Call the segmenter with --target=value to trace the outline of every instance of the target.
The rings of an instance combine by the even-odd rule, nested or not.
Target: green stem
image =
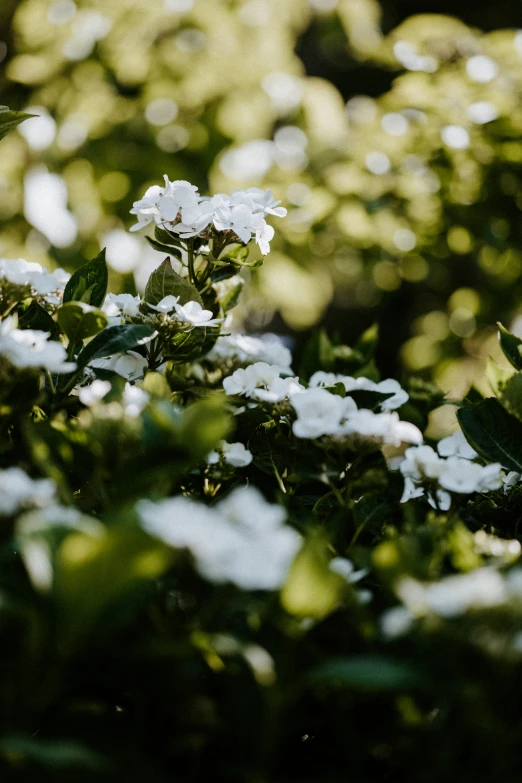
[[[187,245],[188,259],[188,263],[189,277],[191,282],[195,285],[197,284],[197,279],[195,274],[194,263],[194,244],[192,239],[189,239]]]

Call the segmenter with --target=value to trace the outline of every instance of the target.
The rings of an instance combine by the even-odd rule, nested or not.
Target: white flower
[[[292,428],[295,435],[300,438],[318,438],[324,435],[332,435],[337,432],[346,411],[346,400],[323,389],[313,388],[292,396],[290,402],[297,414],[297,419],[294,423]],[[352,400],[349,401],[355,406]]]
[[[224,379],[223,384],[224,389],[227,395],[244,395],[248,397],[252,396],[256,388],[269,388],[275,379],[280,377],[280,371],[278,367],[264,362],[257,362],[244,369],[241,368],[237,370],[230,376]]]
[[[450,576],[425,588],[425,598],[428,609],[443,617],[454,617],[459,616],[471,609],[478,609],[496,606],[505,602],[507,598],[507,590],[501,575],[492,568],[483,567],[465,574]]]
[[[501,473],[501,468],[499,464],[490,465],[485,468],[476,463],[457,457],[449,457],[445,462],[444,468],[439,475],[438,479],[440,486],[447,490],[458,493],[465,494],[499,488],[502,484]]]
[[[142,377],[148,365],[147,359],[140,354],[132,350],[124,353],[117,353],[110,357],[101,359],[96,359],[90,362],[91,367],[109,370],[115,372],[130,381],[136,380]]]
[[[20,330],[16,328],[16,319],[11,316],[4,320],[0,325],[0,355],[4,356],[14,365],[19,368],[40,368],[53,373],[68,373],[76,369],[76,363],[67,361],[67,351],[61,343],[49,339],[50,333],[37,330]]]
[[[213,327],[218,325],[222,322],[223,318],[214,318],[212,311],[204,309],[197,301],[190,301],[183,305],[176,304],[175,308],[177,316],[180,320],[191,323],[195,327]]]
[[[0,277],[15,285],[30,285],[35,294],[46,295],[63,290],[70,276],[65,270],[59,268],[50,273],[46,270],[42,268],[40,264],[33,262],[28,262],[23,259],[12,260],[4,259],[0,259]]]
[[[407,608],[402,606],[396,606],[387,610],[381,615],[380,622],[380,631],[384,638],[388,640],[397,638],[404,635],[410,631],[413,625],[414,619]]]
[[[470,446],[461,430],[459,428],[451,435],[441,439],[437,445],[437,450],[440,456],[445,457],[457,456],[465,459],[472,460],[478,456],[476,451]]]
[[[158,204],[159,200],[163,194],[163,189],[158,186],[153,186],[148,188],[144,196],[141,200],[134,202],[133,207],[130,212],[138,217],[138,222],[129,228],[131,232],[137,231],[145,227],[154,221],[158,226],[161,222],[161,219]]]
[[[156,306],[147,302],[147,306],[156,311],[163,313],[169,313],[175,310],[177,304],[180,298],[172,295],[168,295],[160,300]]]
[[[383,444],[399,446],[403,442],[418,443],[422,442],[422,434],[416,426],[408,422],[401,421],[397,413],[378,413],[365,409],[354,411],[338,429],[338,435],[354,435],[364,440],[368,440]]]
[[[120,313],[124,316],[128,316],[133,317],[139,314],[139,309],[141,302],[140,295],[134,296],[125,293],[117,295],[109,293],[107,298],[117,310]],[[107,315],[115,315],[114,311],[107,312]]]
[[[133,417],[139,416],[148,403],[150,399],[148,392],[138,387],[127,382],[125,385],[122,397],[122,401],[124,409],[126,415]]]
[[[284,583],[291,563],[301,545],[301,538],[295,530],[284,525],[286,513],[282,507],[267,503],[259,491],[253,488],[245,487],[234,491],[226,498],[211,509],[202,504],[184,497],[171,498],[156,504],[149,501],[139,501],[137,509],[142,525],[150,534],[157,536],[171,546],[189,549],[194,557],[196,566],[201,575],[210,581],[217,583],[230,582],[245,590],[276,590]]]
[[[167,175],[164,175],[165,187],[162,194],[158,200],[157,205],[162,219],[169,222],[174,222],[177,218],[180,211],[182,216],[182,221],[186,222],[187,216],[190,216],[192,208],[197,208],[200,198],[197,187],[186,181],[182,180],[178,180],[170,182]]]
[[[245,447],[243,443],[239,442],[230,443],[224,442],[221,446],[221,450],[223,454],[225,461],[226,462],[234,467],[238,467],[239,468],[248,466],[253,461],[253,454]]]
[[[11,467],[0,471],[0,515],[11,516],[24,507],[40,507],[55,501],[56,486],[51,479],[32,479],[21,469],[17,467]]]
[[[405,455],[405,459],[400,466],[400,470],[403,476],[416,480],[421,480],[424,478],[434,479],[438,477],[444,468],[444,460],[440,458],[430,446],[421,445],[406,450]]]
[[[282,374],[291,372],[290,368],[292,360],[291,352],[278,340],[267,340],[266,335],[262,338],[238,334],[219,337],[211,351],[204,358],[209,361],[235,361],[243,363],[249,363],[255,360],[278,366]]]
[[[251,198],[254,203],[255,209],[260,208],[265,215],[268,214],[284,218],[287,214],[286,208],[278,206],[282,201],[276,201],[271,190],[263,190],[256,187],[252,187],[243,192]],[[233,191],[232,196],[236,194],[242,191]]]
[[[281,401],[291,396],[305,391],[305,387],[300,384],[297,378],[291,377],[281,378],[276,376],[267,386],[267,388],[256,388],[253,392],[251,396],[262,401],[274,403]]]
[[[342,383],[348,393],[357,390],[365,390],[378,392],[384,394],[390,394],[393,395],[379,404],[382,411],[390,411],[400,407],[408,401],[409,395],[402,388],[398,382],[393,379],[387,379],[378,383],[364,377],[360,377],[356,378],[340,374],[318,371],[312,375],[308,384],[312,387],[323,387],[332,386],[338,383]]]
[[[96,405],[99,402],[105,397],[112,388],[109,381],[95,380],[88,386],[86,386],[79,389],[78,396],[81,402],[85,405],[89,407]]]

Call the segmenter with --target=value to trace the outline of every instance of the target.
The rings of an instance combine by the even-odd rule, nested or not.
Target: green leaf
[[[94,309],[82,302],[67,302],[58,309],[57,314],[58,322],[63,331],[72,343],[80,342],[96,334],[106,327],[108,323],[108,319],[105,313],[100,310]]]
[[[514,369],[501,367],[490,357],[488,357],[486,367],[486,376],[490,387],[496,396],[499,397],[502,392],[502,390],[506,383],[516,372]]]
[[[94,359],[107,357],[117,353],[130,350],[149,341],[154,334],[154,330],[150,327],[146,325],[134,324],[126,324],[105,328],[91,340],[81,352],[77,358],[77,362],[79,367],[85,366]]]
[[[179,442],[189,449],[192,455],[199,460],[204,458],[218,443],[230,434],[233,424],[232,418],[228,412],[224,395],[215,391],[214,394],[187,407],[183,412],[179,430]]]
[[[281,594],[281,603],[285,610],[292,615],[322,619],[332,612],[338,605],[343,595],[351,589],[344,578],[329,568],[329,547],[327,539],[321,531],[315,530],[310,534],[293,562]]]
[[[314,669],[308,676],[309,682],[314,685],[325,685],[330,687],[342,689],[347,688],[364,691],[392,691],[419,688],[426,684],[426,680],[419,671],[404,663],[385,656],[377,655],[365,655],[367,656],[343,657],[332,659]]]
[[[202,327],[198,327],[186,332],[179,332],[164,343],[164,358],[175,363],[183,363],[197,359],[202,355],[206,332],[206,328]]]
[[[252,454],[254,463],[260,470],[271,475],[280,476],[284,473],[287,463],[285,456],[285,446],[287,442],[279,436],[275,421],[271,420],[260,425],[255,429],[248,442],[248,447]]]
[[[223,298],[220,303],[224,313],[228,312],[230,310],[236,306],[239,300],[244,284],[244,280],[236,284]]]
[[[57,324],[49,313],[40,305],[32,299],[29,304],[22,303],[18,308],[18,325],[20,329],[27,329],[44,331],[50,333],[52,339],[59,339],[60,330]]]
[[[219,262],[226,262],[237,265],[243,265],[247,260],[249,253],[249,247],[242,244],[228,245],[219,258]]]
[[[515,369],[522,370],[522,354],[521,352],[522,340],[507,331],[499,321],[498,323],[498,337],[500,344],[500,346],[506,357]]]
[[[4,138],[9,132],[28,119],[36,117],[36,115],[28,114],[23,112],[19,112],[11,110],[6,106],[0,105],[0,139]]]
[[[379,409],[381,403],[392,396],[392,393],[385,393],[364,389],[355,389],[346,393],[346,396],[351,397],[356,403],[359,408],[369,409],[373,411]]]
[[[499,386],[499,392],[498,399],[503,408],[522,422],[522,373],[513,373],[507,380]]]
[[[369,362],[375,351],[379,337],[379,327],[377,323],[375,323],[365,331],[354,346],[354,350],[358,352],[362,357],[364,363]]]
[[[166,252],[170,254],[175,256],[176,258],[181,259],[181,253],[179,249],[163,243],[151,238],[147,236],[145,238],[152,248],[160,252],[164,253]]]
[[[169,258],[166,258],[154,272],[150,276],[145,289],[144,298],[144,304],[156,305],[165,297],[170,295],[179,297],[179,301],[182,305],[190,301],[196,301],[203,307],[203,303],[198,291],[193,284],[176,273],[173,269]]]
[[[63,298],[63,304],[71,301],[82,302],[97,307],[101,307],[104,302],[107,291],[108,283],[108,271],[105,256],[105,250],[104,248],[96,258],[88,262],[81,267],[72,275],[65,288]]]
[[[35,763],[52,774],[61,774],[66,769],[77,769],[88,770],[98,774],[109,766],[106,760],[102,755],[82,744],[66,740],[42,739],[33,736],[29,737],[14,735],[6,735],[0,742],[0,756],[17,760],[17,764]]]
[[[472,447],[485,459],[490,462],[500,462],[504,468],[518,472],[522,472],[522,423],[507,412],[495,398],[488,398],[472,406],[464,406],[458,411],[457,416],[461,427],[466,438]]]

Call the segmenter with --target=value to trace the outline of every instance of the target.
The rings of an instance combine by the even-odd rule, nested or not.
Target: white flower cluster
[[[67,353],[65,347],[58,342],[49,339],[50,333],[37,330],[21,330],[16,327],[17,322],[15,316],[10,316],[0,323],[0,356],[4,356],[14,365],[19,368],[40,368],[53,373],[67,373],[76,369],[76,363],[67,361]]]
[[[130,381],[134,381],[142,378],[148,365],[147,359],[139,353],[130,349],[129,351],[117,353],[109,357],[92,360],[88,366],[95,368],[112,371],[125,378]]]
[[[139,416],[150,400],[149,394],[145,390],[126,382],[123,393],[121,403],[123,407],[123,412],[127,415],[133,417]],[[87,407],[94,407],[98,405],[111,390],[112,386],[110,382],[96,379],[89,385],[80,387],[76,392],[81,402]]]
[[[224,441],[219,445],[219,450],[215,450],[209,453],[207,457],[207,463],[210,465],[218,464],[222,459],[228,464],[234,467],[240,468],[248,466],[253,461],[253,454],[240,442],[229,443]]]
[[[21,259],[14,260],[0,259],[0,283],[6,281],[16,286],[30,286],[33,295],[45,296],[49,303],[58,304],[61,300],[56,294],[61,293],[70,277],[66,271],[59,268],[50,273],[39,264]]]
[[[315,439],[326,435],[341,438],[349,438],[354,446],[369,441],[377,444],[398,446],[401,442],[412,443],[422,443],[422,435],[415,425],[400,420],[396,412],[388,412],[376,413],[367,409],[359,409],[353,399],[348,396],[344,398],[320,387],[310,388],[292,396],[290,402],[297,415],[297,419],[293,425],[293,432],[297,437]]]
[[[223,319],[219,318],[214,318],[212,312],[203,308],[197,301],[190,301],[180,306],[178,297],[170,295],[165,297],[156,305],[147,303],[150,308],[158,312],[165,314],[174,314],[178,321],[187,323],[194,327],[211,327],[218,326]]]
[[[472,460],[478,455],[469,445],[460,430],[450,436],[440,441],[437,448],[438,454],[431,446],[423,445],[406,449],[405,458],[398,467],[404,478],[405,485],[401,503],[422,496],[425,491],[424,485],[428,482],[436,482],[437,486],[435,498],[429,497],[430,504],[443,510],[448,510],[451,505],[451,493],[466,494],[477,492],[486,492],[498,489],[503,486],[503,475],[502,467],[498,462],[483,466]]]
[[[244,487],[235,490],[212,509],[186,497],[180,496],[155,503],[147,500],[140,501],[136,507],[143,528],[169,545],[178,548],[186,548],[192,553],[199,573],[208,580],[215,583],[232,583],[244,590],[278,590],[284,582],[291,564],[301,544],[301,536],[292,528],[285,525],[286,511],[281,506],[266,502],[260,491],[252,487]]]
[[[511,605],[515,602],[522,603],[522,568],[516,567],[504,573],[491,565],[478,568],[467,573],[450,575],[434,582],[424,582],[408,577],[401,579],[395,587],[395,591],[403,603],[386,611],[381,617],[380,625],[383,636],[388,639],[396,638],[409,632],[415,621],[427,615],[434,615],[447,619],[462,617],[469,612],[482,610],[503,605]],[[513,551],[512,557],[520,554],[520,545],[517,540],[502,542]]]
[[[210,352],[205,356],[205,360],[221,365],[234,364],[249,364],[253,362],[263,362],[267,364],[277,366],[282,374],[291,374],[292,355],[289,349],[278,340],[267,340],[266,336],[262,338],[239,334],[233,334],[219,337]]]
[[[27,507],[41,507],[56,501],[56,487],[52,479],[31,479],[20,467],[11,467],[0,471],[0,515],[10,516]]]
[[[377,383],[364,377],[360,377],[356,378],[339,374],[318,371],[310,378],[309,387],[326,387],[333,386],[339,382],[343,385],[347,393],[358,390],[374,391],[383,394],[387,394],[392,395],[385,400],[381,402],[380,407],[382,411],[390,411],[398,408],[405,404],[410,397],[395,379],[387,379]]]
[[[274,198],[270,190],[265,191],[258,188],[250,188],[246,190],[235,190],[231,195],[219,194],[212,197],[204,197],[199,194],[197,187],[184,180],[170,181],[165,174],[165,187],[154,186],[148,189],[142,199],[134,203],[131,213],[137,216],[138,222],[129,230],[136,231],[154,222],[158,225],[168,225],[169,229],[186,239],[207,233],[210,227],[219,232],[230,232],[230,235],[247,245],[254,238],[265,256],[270,250],[269,244],[274,235],[274,230],[265,220],[267,215],[283,217],[288,213]]]
[[[278,366],[268,364],[264,362],[257,362],[245,368],[238,369],[223,381],[223,386],[227,395],[234,395],[243,396],[254,400],[273,403],[279,402],[294,394],[304,392],[304,388],[296,377],[281,377],[282,369]]]

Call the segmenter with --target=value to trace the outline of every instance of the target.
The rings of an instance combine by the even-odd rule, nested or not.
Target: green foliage
[[[107,357],[119,352],[127,351],[145,343],[152,337],[154,333],[151,327],[144,324],[125,324],[120,326],[113,326],[105,328],[98,334],[82,349],[77,358],[79,366],[85,366],[94,359]]]
[[[5,106],[0,106],[0,140],[4,138],[8,133],[16,128],[20,124],[25,121],[34,117],[35,116],[27,113],[14,111]]]
[[[72,275],[65,287],[63,297],[64,304],[73,301],[82,302],[95,307],[101,307],[104,302],[107,291],[108,281],[108,271],[105,256],[105,250],[102,250],[100,254],[94,259],[86,263]]]
[[[192,283],[178,275],[171,266],[170,258],[166,258],[160,265],[151,275],[147,283],[144,294],[144,301],[146,304],[157,305],[164,297],[171,296],[178,297],[181,305],[185,304],[190,301],[196,301],[202,305],[202,300],[197,290]]]

